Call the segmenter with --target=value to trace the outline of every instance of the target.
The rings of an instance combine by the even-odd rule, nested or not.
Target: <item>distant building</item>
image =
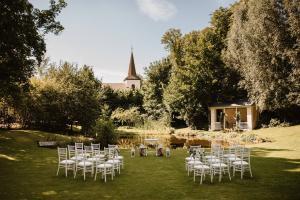
[[[237,101],[235,102],[221,103],[217,103],[213,104],[209,107],[210,113],[210,130],[214,131],[217,130],[229,129],[233,129],[237,128],[241,130],[251,130],[255,128],[256,128],[258,117],[258,111],[256,108],[255,104],[248,101]]]
[[[125,78],[123,83],[103,83],[104,86],[108,86],[115,90],[123,90],[136,89],[140,89],[141,87],[141,79],[136,73],[135,65],[134,60],[133,52],[131,52],[130,63],[129,62],[128,76]]]

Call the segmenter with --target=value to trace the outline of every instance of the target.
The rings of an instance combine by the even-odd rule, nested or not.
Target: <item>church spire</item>
[[[129,67],[128,72],[128,76],[124,79],[127,80],[139,80],[141,79],[137,76],[135,66],[133,52],[132,46],[131,48],[131,53]]]

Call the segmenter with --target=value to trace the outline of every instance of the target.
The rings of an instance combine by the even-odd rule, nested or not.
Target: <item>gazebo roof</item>
[[[246,107],[254,105],[254,103],[249,101],[250,100],[240,100],[238,101],[222,102],[213,103],[208,107]]]

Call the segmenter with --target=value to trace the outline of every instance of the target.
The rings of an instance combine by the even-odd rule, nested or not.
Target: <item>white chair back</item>
[[[62,160],[67,160],[67,148],[59,148],[58,146],[58,158],[60,163]]]
[[[108,148],[116,148],[118,146],[116,145],[108,144]]]
[[[91,143],[92,153],[93,156],[101,154],[100,153],[100,144],[95,144]]]
[[[75,146],[73,145],[67,145],[68,153],[69,158],[74,157],[76,153],[75,152]]]
[[[75,143],[75,150],[79,149],[83,149],[84,146],[83,143]]]

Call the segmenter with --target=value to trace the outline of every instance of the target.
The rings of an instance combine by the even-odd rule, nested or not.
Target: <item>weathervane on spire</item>
[[[133,46],[131,44],[131,52],[133,52]]]

